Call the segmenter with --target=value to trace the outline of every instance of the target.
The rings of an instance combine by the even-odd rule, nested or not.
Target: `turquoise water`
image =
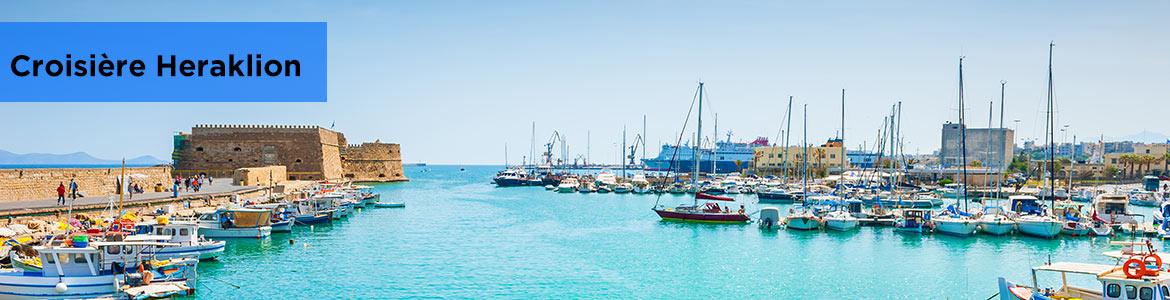
[[[864,227],[854,232],[764,231],[753,225],[724,225],[662,222],[651,210],[656,196],[632,194],[560,194],[530,187],[497,188],[489,182],[499,167],[474,166],[461,173],[458,166],[407,167],[411,182],[376,185],[383,200],[408,202],[406,209],[366,209],[332,225],[295,227],[293,233],[278,233],[265,240],[231,240],[219,261],[200,263],[199,299],[359,298],[370,299],[431,298],[621,298],[746,299],[771,298],[825,298],[986,299],[997,292],[996,280],[1000,275],[1021,283],[1031,283],[1030,268],[1047,260],[1108,263],[1115,262],[1099,253],[1113,249],[1106,238],[1069,237],[1047,240],[1020,236],[957,238],[937,234],[924,236],[896,232],[889,228]],[[1097,286],[1091,277],[1070,275],[1069,280],[1087,287]],[[663,195],[662,204],[689,202],[689,198]],[[1041,276],[1042,286],[1059,284],[1058,275]],[[739,201],[755,212],[754,196],[740,196]]]

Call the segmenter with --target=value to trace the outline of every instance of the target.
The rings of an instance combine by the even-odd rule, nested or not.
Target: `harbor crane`
[[[567,151],[565,137],[560,134],[559,132],[554,130],[553,134],[550,138],[548,143],[545,144],[546,150],[543,154],[545,161],[549,166],[553,166],[552,153],[552,149],[559,141],[561,150],[560,159],[558,159],[558,163],[564,163],[561,161],[567,157]]]
[[[642,135],[638,134],[632,144],[629,148],[629,154],[626,159],[630,160],[628,164],[632,166],[637,164],[635,162],[635,157],[640,144],[644,149],[645,145],[645,141]]]

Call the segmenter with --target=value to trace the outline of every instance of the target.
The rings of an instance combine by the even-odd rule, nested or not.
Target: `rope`
[[[688,109],[688,113],[681,131],[675,145],[671,160],[668,166],[666,177],[661,181],[663,189],[666,187],[665,180],[672,177],[670,175],[674,168],[682,138],[685,134],[686,128],[689,123],[689,119],[694,109],[695,104],[699,96],[699,89],[697,87],[691,103]],[[657,208],[660,200],[663,193],[659,193],[656,197],[655,206],[653,207]],[[700,159],[701,157],[701,151],[700,153]]]

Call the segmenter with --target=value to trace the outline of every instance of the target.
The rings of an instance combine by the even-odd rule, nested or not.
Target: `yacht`
[[[557,192],[562,193],[571,193],[576,192],[579,185],[577,179],[572,177],[564,178],[556,188]]]
[[[1028,235],[1045,238],[1051,238],[1060,234],[1063,229],[1063,222],[1053,216],[1046,213],[1042,209],[1038,199],[1033,196],[1018,195],[1008,197],[1012,207],[1015,208],[1015,212],[1018,216],[1016,220],[1018,232]]]
[[[1006,209],[1000,206],[986,206],[983,210],[983,214],[978,218],[979,228],[980,232],[993,235],[1004,235],[1009,234],[1016,228],[1016,222],[1011,218]]]
[[[955,204],[952,204],[938,214],[932,217],[934,225],[934,229],[941,233],[961,237],[968,237],[973,235],[977,232],[979,223],[973,216],[956,208]]]

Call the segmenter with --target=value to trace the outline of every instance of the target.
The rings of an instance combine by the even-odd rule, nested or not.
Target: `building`
[[[804,161],[804,154],[805,148],[796,146],[788,147],[755,147],[753,166],[757,172],[766,173],[782,173],[786,166],[790,171],[800,170],[801,166]],[[849,165],[844,155],[844,149],[839,143],[829,143],[816,147],[808,147],[808,168],[814,172],[818,169],[840,169]],[[843,162],[847,165],[842,166]],[[787,149],[787,157],[785,154]]]
[[[881,156],[879,153],[875,153],[862,151],[858,150],[851,150],[847,152],[847,157],[849,164],[854,167],[871,168],[875,166]]]
[[[1133,146],[1131,152],[1106,152],[1104,162],[1107,167],[1114,167],[1126,174],[1141,172],[1147,174],[1167,174],[1165,155],[1170,152],[1170,144],[1129,144]],[[1147,159],[1150,164],[1136,164],[1125,161],[1122,157],[1127,155],[1131,155],[1140,159]],[[1106,151],[1111,142],[1106,142]]]
[[[966,163],[970,165],[977,161],[981,165],[996,168],[1004,168],[1012,161],[1014,147],[1014,133],[1011,129],[1003,128],[966,128],[965,132],[966,138]],[[942,133],[941,146],[939,153],[939,163],[944,167],[950,167],[961,166],[963,162],[962,150],[960,146],[963,131],[961,124],[948,123],[943,125]]]
[[[376,142],[350,146],[342,133],[315,126],[293,125],[199,125],[192,128],[191,133],[181,133],[175,136],[175,148],[172,156],[175,160],[175,174],[182,176],[204,174],[221,177],[231,177],[236,169],[250,167],[285,166],[288,180],[332,180],[345,179],[357,181],[404,181],[399,145]]]

